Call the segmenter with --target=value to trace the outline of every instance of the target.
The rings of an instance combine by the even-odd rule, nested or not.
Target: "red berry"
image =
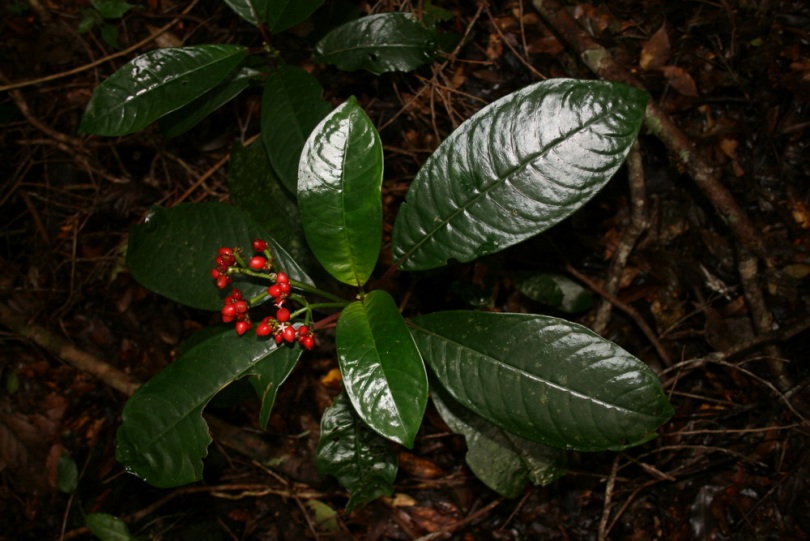
[[[292,326],[287,326],[283,328],[283,337],[285,341],[292,343],[295,339],[296,332],[295,330]]]
[[[229,256],[233,257],[234,253],[233,249],[228,247],[220,247],[218,251],[218,255],[221,256]]]
[[[216,284],[219,289],[224,289],[231,282],[231,278],[229,276],[225,275],[220,275],[216,280]]]
[[[210,273],[210,274],[213,279],[218,279],[220,276],[221,275],[219,270],[217,269],[212,269]]]
[[[228,304],[222,308],[221,313],[224,317],[228,317],[232,318],[236,316],[237,312],[235,304]]]
[[[282,334],[284,334],[280,331],[274,335],[274,339],[276,343],[276,344],[280,344],[282,342],[283,338]]]
[[[309,332],[309,330],[307,326],[305,325],[301,325],[298,329],[298,333],[300,336],[304,336],[308,334]]]
[[[222,321],[225,323],[229,323],[233,321],[236,318],[233,316],[227,316],[223,315],[222,317]]]
[[[259,336],[267,336],[273,332],[273,328],[269,325],[268,324],[263,322],[264,323],[259,324],[256,329],[256,334]]]
[[[312,336],[306,335],[307,336],[302,336],[299,338],[299,342],[301,346],[308,350],[310,350],[314,347],[314,343],[315,343],[314,339]]]
[[[240,300],[244,297],[241,291],[235,288],[233,288],[231,292],[230,297],[236,300]]]
[[[267,242],[262,239],[255,239],[252,243],[252,247],[255,252],[263,252],[268,246]]]
[[[279,298],[280,297],[282,293],[278,285],[271,285],[273,286],[269,286],[267,291],[269,295],[275,298]]]
[[[290,312],[288,309],[284,308],[279,308],[276,313],[276,318],[278,321],[283,323],[289,321],[290,317]]]
[[[263,256],[255,256],[250,259],[249,264],[249,268],[256,270],[261,270],[265,268],[267,261]]]
[[[286,282],[281,282],[276,284],[281,292],[282,293],[288,293],[290,290],[290,284]]]
[[[289,283],[289,278],[285,273],[281,272],[278,272],[276,278],[276,282],[280,284],[283,283]]]
[[[248,311],[248,307],[247,303],[243,300],[238,300],[240,301],[236,301],[233,305],[235,308],[236,313],[242,314]]]
[[[251,324],[249,321],[238,321],[235,326],[237,334],[241,336],[242,335],[253,326]]]

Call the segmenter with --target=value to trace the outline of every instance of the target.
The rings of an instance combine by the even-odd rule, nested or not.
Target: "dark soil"
[[[221,398],[209,410],[229,425],[215,429],[204,482],[175,489],[154,489],[125,472],[115,459],[114,437],[127,396],[105,379],[77,368],[77,358],[116,368],[143,382],[172,362],[182,341],[216,318],[157,297],[134,282],[124,264],[128,228],[140,222],[151,204],[169,206],[185,201],[228,201],[226,158],[231,147],[258,133],[260,93],[246,92],[187,135],[168,141],[154,128],[115,140],[76,133],[93,88],[127,61],[157,46],[233,43],[261,46],[261,37],[220,2],[201,2],[184,15],[188,2],[149,0],[108,25],[118,30],[119,50],[104,42],[101,24],[82,34],[76,30],[89,2],[14,1],[5,4],[0,21],[0,123],[2,127],[0,209],[0,540],[93,539],[84,527],[84,514],[101,511],[125,519],[134,535],[164,540],[296,539],[805,539],[810,537],[810,405],[808,401],[810,329],[810,7],[802,0],[724,0],[720,2],[623,1],[568,5],[566,9],[619,63],[643,83],[662,112],[673,121],[737,207],[728,218],[667,138],[642,130],[643,177],[630,190],[625,168],[578,214],[545,235],[474,264],[454,265],[428,281],[396,277],[411,313],[449,307],[548,313],[549,308],[522,296],[514,286],[516,272],[556,271],[592,288],[598,302],[574,316],[648,363],[660,375],[677,413],[652,442],[620,453],[569,453],[570,474],[547,487],[527,486],[521,498],[508,501],[485,487],[466,467],[464,439],[452,434],[430,406],[414,450],[402,450],[394,498],[378,500],[332,523],[318,521],[319,509],[343,510],[347,496],[334,479],[317,475],[312,462],[322,414],[337,390],[328,375],[336,366],[332,341],[325,335],[280,390],[268,431],[258,430],[256,401]],[[391,225],[410,181],[427,156],[452,129],[488,102],[542,78],[595,78],[559,28],[552,28],[528,1],[474,2],[436,0],[455,15],[443,28],[467,36],[456,55],[406,74],[346,73],[309,61],[315,25],[303,25],[272,39],[287,61],[311,68],[334,105],[354,94],[381,131],[386,150],[385,223]],[[421,0],[335,1],[330,6],[354,5],[362,13],[420,9]],[[645,203],[636,240],[627,245],[633,204]],[[64,468],[71,461],[78,466],[78,487],[66,492]],[[739,219],[751,225],[756,238],[740,237]],[[173,26],[157,39],[145,39],[168,22]],[[627,247],[629,256],[613,261]]]

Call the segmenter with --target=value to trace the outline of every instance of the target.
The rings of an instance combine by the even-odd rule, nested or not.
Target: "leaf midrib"
[[[527,378],[547,385],[562,392],[568,393],[575,397],[594,403],[602,407],[620,410],[629,414],[633,414],[643,416],[652,419],[659,419],[659,416],[652,415],[641,411],[637,411],[588,396],[579,392],[559,384],[552,382],[534,374],[524,371],[505,363],[489,354],[475,349],[467,344],[461,343],[455,340],[420,326],[412,322],[408,322],[408,325],[420,332],[438,338],[463,350],[467,350],[487,359],[491,359],[497,367],[504,368],[518,375],[522,375]]]
[[[501,186],[518,171],[527,167],[552,149],[561,142],[566,140],[579,132],[583,131],[610,114],[616,112],[612,109],[597,116],[568,133],[557,138],[551,141],[541,149],[534,153],[530,154],[528,158],[510,169],[503,175],[499,177],[492,183],[466,202],[466,205],[460,206],[445,219],[439,222],[428,232],[408,251],[399,260],[405,262],[424,244],[434,237],[437,231],[444,228],[458,215],[475,204],[480,199],[486,196],[492,191]]]

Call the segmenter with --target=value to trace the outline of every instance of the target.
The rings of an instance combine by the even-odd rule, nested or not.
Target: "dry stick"
[[[605,497],[603,507],[603,512],[600,520],[598,532],[598,541],[605,541],[609,532],[607,528],[609,517],[610,519],[610,510],[618,469],[619,455],[617,454],[614,459],[610,475],[607,480],[605,491]]]
[[[649,131],[663,142],[673,156],[677,157],[681,165],[713,205],[735,236],[740,248],[739,268],[742,285],[754,328],[759,333],[772,331],[773,318],[765,303],[760,287],[756,279],[757,257],[766,260],[766,249],[762,239],[745,213],[721,181],[719,173],[696,148],[683,131],[655,103],[649,102],[645,114],[645,125]],[[596,42],[568,12],[558,0],[533,0],[534,6],[552,29],[556,31],[570,47],[576,50],[581,60],[602,79],[622,82],[640,88],[644,87],[630,72],[618,63],[606,49]],[[784,390],[792,385],[783,363],[778,360],[778,351],[773,347],[765,350],[769,357],[769,367],[779,387]]]
[[[179,17],[174,19],[169,23],[151,33],[148,37],[121,51],[76,68],[63,72],[40,78],[0,86],[0,92],[12,90],[43,83],[77,74],[96,67],[104,63],[129,54],[147,44],[159,36],[167,31],[181,20]],[[193,0],[180,14],[185,15],[195,7],[199,0]]]
[[[630,223],[623,233],[615,250],[603,288],[605,292],[613,296],[617,296],[623,272],[629,256],[639,237],[646,227],[647,223],[645,212],[646,206],[646,197],[645,182],[641,154],[638,141],[632,147],[627,160],[630,191],[630,204],[631,208]],[[603,335],[610,317],[611,305],[607,299],[603,299],[596,311],[594,322],[592,327],[595,332]]]

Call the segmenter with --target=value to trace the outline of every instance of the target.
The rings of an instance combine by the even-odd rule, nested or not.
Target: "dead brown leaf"
[[[661,71],[668,80],[669,83],[676,91],[685,96],[694,97],[698,97],[698,91],[694,80],[690,74],[685,70],[676,66],[662,66]]]
[[[662,25],[660,29],[653,34],[644,44],[640,55],[639,66],[643,69],[649,70],[663,68],[669,59],[671,51],[669,39],[664,25]]]

